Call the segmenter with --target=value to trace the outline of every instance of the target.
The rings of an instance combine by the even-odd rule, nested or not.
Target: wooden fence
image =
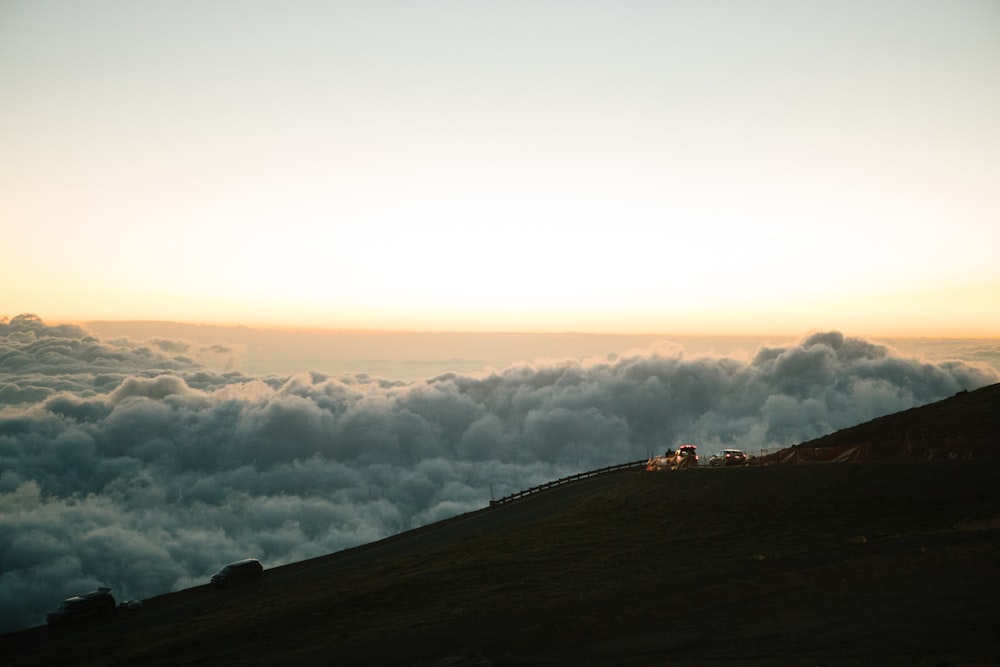
[[[494,507],[566,484],[575,482],[583,479],[613,472],[631,469],[645,469],[647,459],[610,466],[585,472],[579,473],[511,494],[495,500],[490,500],[490,507]]]

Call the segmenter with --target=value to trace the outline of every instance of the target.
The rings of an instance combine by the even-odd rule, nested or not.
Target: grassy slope
[[[973,391],[964,391],[931,405],[914,408],[878,418],[851,428],[844,429],[801,445],[803,447],[830,447],[869,443],[875,452],[886,452],[882,458],[891,459],[898,451],[909,450],[912,454],[945,455],[950,452],[997,456],[1000,452],[1000,384],[995,384]]]
[[[964,460],[916,463],[774,467],[623,474],[617,484],[547,518],[513,528],[467,534],[464,538],[398,556],[316,569],[307,577],[221,597],[218,605],[170,623],[73,646],[75,664],[326,664],[482,664],[803,664],[929,664],[1000,659],[1000,644],[993,627],[1000,616],[1000,490],[993,464]],[[969,415],[997,415],[996,387],[955,397],[976,401],[978,411],[950,401],[905,413],[927,423],[956,420],[942,431],[952,438],[963,423],[979,424],[976,437],[988,437],[991,420]],[[38,653],[25,664],[51,664],[55,654]]]

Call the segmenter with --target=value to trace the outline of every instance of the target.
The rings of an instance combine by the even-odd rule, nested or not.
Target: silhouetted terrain
[[[265,572],[264,582],[221,593],[202,586],[146,601],[146,609],[64,629],[36,628],[1,638],[4,664],[70,664],[527,665],[869,665],[1000,665],[1000,497],[996,457],[1000,450],[1000,384],[930,405],[881,418],[800,446],[819,447],[865,443],[871,452],[911,452],[909,459],[855,463],[618,473],[559,488],[500,507],[475,512],[367,546]]]
[[[871,459],[878,460],[957,458],[989,458],[998,456],[998,439],[1000,435],[1000,384],[994,384],[975,391],[962,391],[949,398],[927,406],[919,407],[884,416],[854,427],[844,429],[798,446],[803,447],[836,447],[863,444],[868,445]]]

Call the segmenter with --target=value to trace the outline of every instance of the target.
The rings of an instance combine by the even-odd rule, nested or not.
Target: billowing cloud
[[[43,622],[45,611],[65,596],[101,585],[111,586],[118,597],[145,597],[201,583],[223,563],[252,554],[272,566],[335,551],[486,505],[492,492],[502,495],[575,472],[640,459],[683,441],[699,442],[706,454],[728,446],[754,450],[787,446],[874,418],[998,381],[997,372],[987,364],[961,361],[931,362],[902,355],[886,346],[832,332],[810,334],[789,345],[760,347],[751,358],[688,356],[679,345],[665,344],[599,359],[570,359],[518,364],[477,374],[447,373],[417,383],[307,372],[287,377],[255,377],[209,365],[206,356],[184,341],[102,340],[77,327],[49,326],[31,315],[0,323],[0,632]],[[208,354],[227,354],[222,344]]]

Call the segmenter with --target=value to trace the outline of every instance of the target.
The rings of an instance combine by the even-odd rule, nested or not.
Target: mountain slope
[[[868,447],[870,460],[887,460],[971,457],[978,458],[1000,456],[1000,384],[995,384],[972,391],[962,391],[944,400],[877,418],[797,446],[801,448],[824,448],[863,445]]]
[[[1000,610],[1000,486],[993,466],[961,458],[884,463],[696,469],[660,473],[622,472],[580,486],[568,485],[501,507],[481,510],[370,546],[267,572],[261,584],[223,593],[201,587],[147,601],[146,610],[58,632],[39,627],[0,644],[6,664],[52,664],[72,653],[75,665],[147,664],[452,665],[560,665],[739,664],[743,665],[996,664],[1000,648],[994,625]],[[937,443],[959,437],[995,445],[996,385],[830,435],[868,442],[874,448],[903,441]]]

